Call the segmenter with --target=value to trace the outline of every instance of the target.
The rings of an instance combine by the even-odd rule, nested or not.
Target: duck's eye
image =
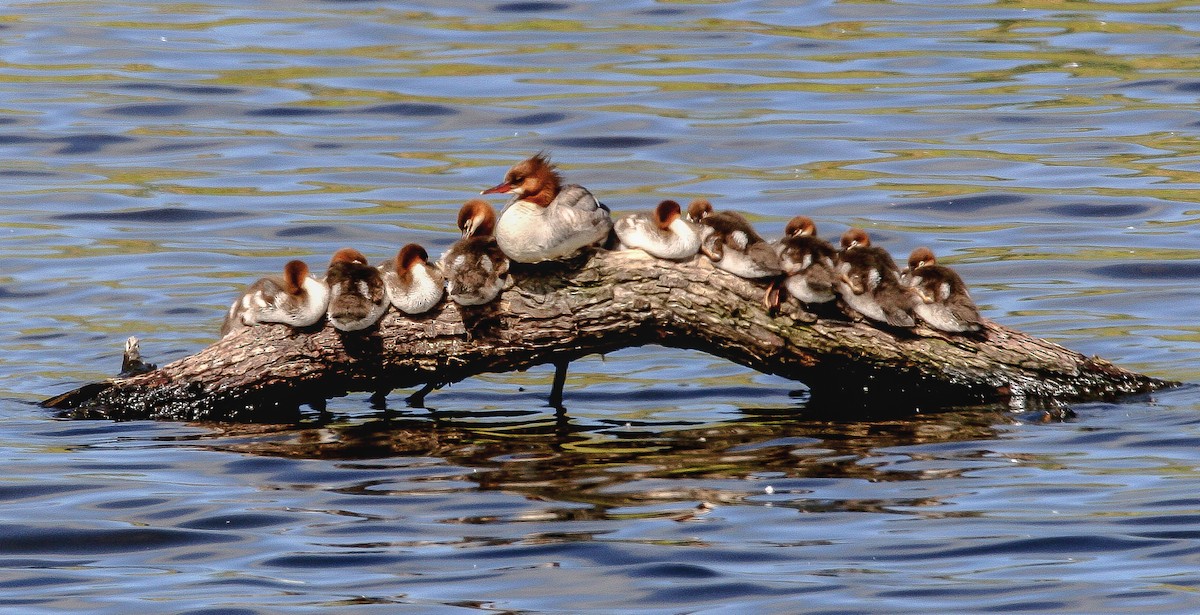
[[[511,181],[511,183],[515,184],[523,182],[525,178],[522,176],[514,176]]]

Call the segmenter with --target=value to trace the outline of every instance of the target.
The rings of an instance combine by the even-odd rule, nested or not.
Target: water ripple
[[[159,528],[92,529],[56,527],[41,527],[8,523],[0,526],[6,537],[2,550],[9,554],[97,554],[138,552],[150,549],[164,549],[184,547],[193,548],[198,545],[212,545],[234,542],[239,539],[234,536]]]

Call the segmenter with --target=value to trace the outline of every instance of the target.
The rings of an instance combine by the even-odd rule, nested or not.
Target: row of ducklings
[[[459,305],[480,305],[490,302],[502,291],[507,280],[508,260],[498,247],[492,235],[495,219],[494,210],[485,202],[476,199],[463,207],[458,220],[463,237],[454,243],[438,263],[430,263],[426,249],[414,242],[403,246],[393,258],[376,267],[371,267],[362,253],[352,248],[343,248],[334,254],[322,280],[311,276],[307,264],[297,259],[287,262],[282,276],[265,277],[252,284],[229,308],[221,329],[222,337],[256,324],[281,323],[297,327],[312,326],[327,317],[334,328],[348,332],[366,329],[382,318],[389,305],[408,315],[422,314],[432,309],[447,295]],[[473,216],[477,209],[486,213],[478,217]]]
[[[817,235],[815,223],[807,216],[796,216],[786,225],[783,238],[772,243],[762,238],[742,215],[732,211],[714,212],[710,202],[699,198],[690,204],[685,215],[677,201],[665,200],[651,213],[629,215],[617,221],[614,229],[623,247],[640,249],[659,258],[681,260],[702,252],[719,268],[746,279],[770,279],[764,303],[770,308],[778,306],[782,289],[807,307],[832,302],[840,297],[849,308],[867,318],[896,327],[916,327],[917,317],[932,328],[956,334],[981,330],[981,317],[962,278],[953,270],[938,263],[928,247],[916,248],[909,257],[907,269],[901,270],[885,249],[872,245],[866,231],[852,227],[841,236],[839,251]],[[798,319],[812,321],[816,316],[802,309],[796,312]]]
[[[251,286],[230,308],[222,328],[222,335],[259,323],[277,322],[299,327],[314,325],[326,316],[340,331],[364,330],[381,318],[390,303],[406,314],[420,314],[434,307],[444,294],[460,305],[480,305],[492,301],[506,285],[509,262],[532,263],[568,258],[615,235],[619,248],[638,249],[662,259],[685,260],[703,252],[718,267],[746,279],[770,279],[765,301],[770,308],[778,305],[781,288],[807,306],[830,302],[840,295],[846,305],[868,318],[900,327],[915,326],[914,314],[935,328],[956,333],[979,330],[979,315],[961,279],[953,271],[939,265],[927,249],[914,250],[908,269],[901,273],[885,250],[874,247],[861,229],[846,231],[840,252],[818,237],[811,219],[799,216],[787,225],[784,238],[772,244],[762,239],[743,216],[733,211],[714,212],[711,203],[699,198],[689,206],[686,217],[676,201],[662,201],[653,212],[628,215],[613,223],[608,209],[583,186],[565,184],[545,155],[538,154],[511,167],[500,184],[482,192],[512,195],[499,220],[490,204],[477,198],[461,207],[457,222],[462,235],[435,266],[429,263],[426,251],[416,243],[404,246],[394,259],[376,268],[358,251],[344,248],[334,255],[323,281],[311,277],[303,261],[290,261],[281,277],[264,278]],[[806,321],[816,318],[802,310],[797,314]]]

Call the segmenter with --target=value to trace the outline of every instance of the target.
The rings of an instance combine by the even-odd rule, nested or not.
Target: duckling
[[[704,218],[713,213],[713,208],[709,200],[701,198],[696,198],[689,205],[686,212],[686,219],[690,222],[697,225],[702,224]]]
[[[915,314],[934,329],[954,333],[972,332],[979,331],[982,327],[980,314],[960,276],[951,268],[938,264],[932,251],[926,247],[919,247],[912,252],[908,260],[908,267],[902,275],[902,282],[915,290],[919,299],[914,308]]]
[[[401,248],[394,259],[385,262],[378,267],[383,278],[388,296],[392,304],[403,313],[412,315],[425,313],[437,305],[443,296],[445,283],[443,275],[438,266],[429,264],[427,251],[421,245],[410,243]]]
[[[681,205],[674,200],[663,200],[652,213],[637,213],[628,215],[618,220],[614,226],[614,230],[622,246],[641,250],[655,257],[672,260],[684,260],[697,254],[700,246],[700,228],[682,217]]]
[[[777,245],[780,263],[786,277],[782,287],[799,301],[809,306],[833,301],[836,297],[835,287],[838,279],[835,262],[838,254],[831,244],[817,236],[815,223],[807,216],[796,216],[785,226],[785,235]],[[799,316],[815,319],[814,315],[803,311]]]
[[[330,290],[328,317],[336,329],[343,331],[357,331],[370,327],[382,317],[388,305],[388,297],[382,275],[379,270],[369,265],[365,256],[356,249],[344,248],[334,253],[324,279]]]
[[[578,185],[562,185],[562,178],[545,153],[539,153],[509,168],[501,184],[485,190],[481,194],[506,193],[513,195],[500,215],[495,230],[496,243],[508,258],[519,263],[534,263],[571,257],[590,245],[605,242],[614,226],[608,208],[600,203],[586,188]]]
[[[712,212],[712,206],[708,201],[700,199],[689,204],[689,217],[702,223],[706,228],[702,230],[700,251],[710,258],[716,267],[743,278],[754,279],[776,276],[782,273],[779,257],[769,243],[764,240],[741,214],[732,211]]]
[[[916,299],[911,289],[900,284],[899,269],[886,250],[871,245],[868,235],[862,229],[851,228],[842,236],[837,268],[839,276],[837,289],[844,302],[857,312],[870,319],[898,327],[912,327],[916,324],[912,314]]]
[[[285,264],[282,277],[272,276],[262,278],[250,285],[238,299],[233,302],[226,315],[220,331],[223,338],[243,328],[264,323],[282,323],[297,327],[305,327],[315,324],[325,316],[329,298],[329,290],[325,283],[310,276],[307,264],[299,260],[292,260]]]
[[[441,258],[440,265],[446,277],[448,297],[460,305],[469,306],[490,303],[505,288],[510,261],[499,247],[493,234],[496,223],[496,214],[491,205],[481,199],[473,199],[461,206],[458,218],[458,225],[463,237],[453,244]]]

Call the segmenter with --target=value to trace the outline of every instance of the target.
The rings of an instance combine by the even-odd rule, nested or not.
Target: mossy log
[[[300,331],[281,325],[254,326],[187,357],[144,374],[90,384],[43,402],[74,418],[269,421],[293,415],[302,404],[321,405],[325,399],[355,391],[371,392],[456,382],[481,373],[520,370],[546,363],[560,364],[591,354],[650,344],[703,351],[762,372],[806,383],[813,397],[845,403],[850,417],[856,404],[909,404],[926,408],[1025,400],[1079,401],[1150,391],[1175,384],[1129,371],[988,321],[978,335],[947,335],[925,328],[901,330],[883,328],[830,311],[812,324],[795,319],[788,303],[774,315],[761,305],[765,286],[716,270],[704,256],[680,263],[658,260],[637,251],[597,252],[570,263],[552,263],[513,270],[514,284],[490,305],[467,309],[446,300],[428,314],[411,318],[390,310],[377,327],[347,335],[327,325]]]

